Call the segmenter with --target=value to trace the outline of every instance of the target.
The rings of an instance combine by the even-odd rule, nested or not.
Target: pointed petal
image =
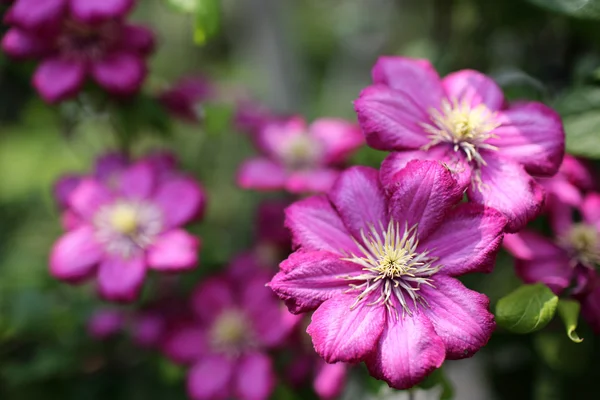
[[[495,328],[494,316],[489,312],[489,299],[484,295],[468,289],[458,280],[441,275],[436,275],[433,281],[434,288],[426,285],[420,287],[429,306],[423,308],[423,312],[432,323],[436,333],[443,340],[446,350],[446,358],[451,359],[458,359],[470,357],[486,344],[490,338]]]
[[[325,151],[324,160],[324,164],[336,164],[344,162],[352,153],[364,144],[365,140],[364,136],[360,128],[355,124],[341,119],[331,118],[321,118],[312,123],[309,128],[309,135],[322,143]]]
[[[313,310],[325,301],[348,290],[350,285],[353,281],[345,278],[351,276],[362,274],[361,267],[354,263],[341,260],[339,256],[323,251],[312,251],[308,252],[295,252],[286,260],[281,263],[281,272],[274,276],[269,285],[280,298],[284,300],[290,311],[295,314]]]
[[[416,104],[423,110],[428,110],[432,108],[437,108],[445,94],[442,87],[440,77],[435,69],[428,60],[393,56],[380,56],[372,71],[372,76],[374,84],[382,84],[403,92]]]
[[[436,264],[443,266],[439,273],[453,276],[457,276],[472,272],[491,272],[494,266],[496,257],[502,242],[506,219],[502,214],[493,209],[473,203],[460,204],[445,217],[440,227],[433,232],[426,240],[420,242],[418,251],[429,250],[432,256],[438,257]]]
[[[139,90],[146,76],[146,67],[142,59],[136,55],[124,52],[119,52],[110,55],[101,60],[95,61],[92,65],[91,73],[95,81],[106,90],[117,95],[131,95]]]
[[[374,85],[366,88],[361,92],[359,97],[353,104],[358,117],[359,124],[366,137],[366,141],[369,146],[379,150],[395,151],[417,149],[429,143],[429,140],[422,124],[430,122],[430,117],[427,111],[414,102],[411,96],[402,91],[395,90],[383,85]]]
[[[202,322],[207,323],[211,323],[219,315],[224,311],[235,306],[234,294],[230,282],[220,277],[213,277],[203,281],[194,291],[191,298],[191,303],[193,310]]]
[[[109,184],[125,170],[129,164],[128,158],[123,154],[119,152],[108,152],[98,157],[95,163],[94,176],[100,181]]]
[[[153,198],[153,202],[159,206],[163,212],[163,229],[170,229],[184,225],[196,218],[201,217],[204,211],[206,203],[206,196],[203,189],[194,179],[186,177],[173,177],[160,183]]]
[[[313,384],[313,388],[321,400],[332,400],[338,398],[341,394],[345,386],[347,375],[347,371],[348,367],[343,363],[328,364],[319,359],[319,365]]]
[[[18,59],[26,59],[38,57],[48,50],[48,45],[36,35],[18,28],[12,28],[7,31],[2,39],[2,50],[11,57]]]
[[[95,267],[100,261],[103,254],[103,249],[96,241],[93,228],[87,224],[64,234],[54,245],[50,257],[50,272],[55,278],[63,280],[76,282],[86,278],[93,274]]]
[[[57,103],[76,94],[81,88],[84,82],[86,75],[85,65],[81,62],[65,60],[58,58],[50,58],[42,62],[37,68],[33,76],[33,84],[36,89],[44,100],[49,103]]]
[[[171,329],[164,340],[161,348],[162,352],[174,362],[184,364],[191,364],[207,353],[208,349],[207,339],[205,330],[202,327],[189,324],[179,327],[176,329]]]
[[[286,174],[283,166],[275,162],[265,158],[253,158],[243,163],[238,171],[237,179],[237,183],[241,188],[246,189],[271,190],[279,189],[283,188],[286,182]]]
[[[68,200],[71,194],[77,187],[81,181],[82,177],[78,175],[70,174],[63,176],[56,181],[54,185],[53,190],[54,197],[58,205],[62,209],[68,208]]]
[[[325,196],[314,196],[295,202],[286,209],[286,214],[285,225],[291,230],[294,249],[299,247],[305,250],[322,250],[341,255],[349,252],[358,253],[358,249],[353,241],[350,233],[329,201]]]
[[[140,200],[149,198],[155,188],[157,178],[155,172],[149,164],[149,163],[141,161],[125,169],[119,178],[118,187],[119,192],[128,198]]]
[[[387,182],[390,195],[390,217],[404,229],[405,224],[409,229],[416,225],[419,238],[424,239],[430,234],[441,224],[449,210],[462,199],[466,186],[461,186],[453,177],[451,172],[443,165],[436,161],[410,161],[406,167],[395,175],[392,181]]]
[[[151,247],[147,251],[147,260],[150,268],[162,271],[179,271],[192,269],[196,267],[198,259],[198,253],[200,245],[199,239],[180,229],[175,229],[167,232],[159,236]]]
[[[119,19],[125,16],[132,8],[134,4],[134,0],[70,0],[71,11],[76,19],[88,23],[96,23],[105,21],[111,19]]]
[[[368,232],[369,228],[373,225],[377,227],[381,225],[387,227],[389,219],[385,195],[379,181],[378,171],[373,168],[358,166],[346,169],[340,176],[332,189],[328,194],[331,201],[337,210],[344,224],[355,238],[361,238],[361,231]]]
[[[100,263],[98,273],[98,288],[101,296],[105,299],[110,301],[125,302],[131,302],[136,299],[143,284],[146,273],[146,265],[143,256],[141,255],[126,260],[116,256],[113,256],[105,259]]]
[[[519,165],[510,160],[505,159],[489,154],[484,157],[488,165],[481,166],[481,185],[473,184],[468,188],[468,196],[470,200],[496,209],[504,214],[508,221],[507,232],[515,232],[523,228],[526,224],[540,213],[544,198],[543,188]]]
[[[466,102],[473,107],[483,103],[490,111],[496,111],[501,109],[504,104],[504,96],[502,90],[494,80],[482,73],[472,70],[462,70],[450,74],[443,78],[442,83],[447,95],[450,100],[456,100],[459,102]]]
[[[595,193],[591,193],[586,196],[581,207],[581,211],[584,219],[587,223],[595,225],[600,232],[600,194]]]
[[[359,293],[354,293],[336,295],[319,306],[312,316],[307,332],[312,338],[315,349],[320,356],[328,363],[334,363],[339,361],[352,363],[364,360],[366,356],[374,350],[381,335],[386,321],[386,308],[381,305],[367,305],[374,300],[373,296],[369,296],[352,308]]]
[[[107,188],[94,179],[83,179],[81,182],[70,195],[68,200],[70,208],[85,220],[92,220],[99,208],[113,201],[113,197]]]
[[[230,359],[222,355],[209,355],[201,358],[188,373],[187,384],[187,388],[188,394],[192,400],[225,400],[229,398],[231,390],[230,386],[234,377],[235,366],[234,359]]]
[[[513,105],[499,113],[498,120],[502,125],[492,132],[496,137],[486,141],[490,144],[498,147],[498,153],[503,156],[514,160],[522,164],[529,173],[539,176],[552,176],[557,172],[561,164],[565,149],[565,135],[560,116],[555,111],[541,103],[535,102],[524,102]]]
[[[340,171],[333,169],[319,169],[304,171],[298,171],[291,173],[286,182],[285,187],[288,192],[297,194],[308,193],[326,193],[331,189],[339,175]]]
[[[153,31],[146,27],[138,25],[126,25],[123,27],[122,38],[122,45],[125,49],[137,52],[139,54],[145,56],[151,54],[155,47],[155,40]]]
[[[272,361],[266,354],[255,352],[243,356],[239,362],[235,376],[234,384],[236,396],[235,397],[240,400],[267,400],[275,387],[276,379],[273,369]]]
[[[422,381],[431,372],[441,366],[445,358],[445,350],[443,341],[436,333],[431,322],[422,312],[414,312],[412,317],[396,318],[389,318],[376,348],[366,361],[370,374],[377,378],[385,381],[393,388],[402,390],[411,388]]]
[[[13,24],[28,30],[37,30],[58,24],[66,9],[67,0],[19,0],[14,2],[8,13],[9,23]]]

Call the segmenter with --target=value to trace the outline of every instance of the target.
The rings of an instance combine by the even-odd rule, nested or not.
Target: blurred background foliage
[[[598,2],[581,0],[313,0],[201,0],[203,9],[185,9],[192,3],[181,0],[140,0],[134,17],[156,30],[160,43],[151,65],[145,95],[155,93],[184,75],[204,74],[223,88],[220,100],[205,105],[203,126],[168,121],[145,102],[143,96],[115,111],[119,125],[139,134],[132,151],[137,155],[158,147],[174,150],[183,167],[202,180],[211,198],[205,220],[193,229],[204,239],[200,269],[183,277],[180,288],[187,290],[204,275],[222,267],[234,254],[252,245],[254,211],[259,200],[268,196],[238,190],[233,183],[238,164],[253,151],[248,141],[231,125],[232,99],[242,96],[259,100],[277,112],[304,114],[310,119],[320,116],[339,116],[354,120],[352,101],[370,81],[370,69],[379,54],[393,54],[429,58],[442,74],[461,68],[479,69],[493,76],[504,89],[509,99],[532,98],[555,106],[565,119],[569,153],[600,159],[600,31]],[[51,185],[64,172],[89,172],[94,156],[119,147],[110,118],[87,107],[84,99],[50,108],[34,96],[29,84],[32,65],[13,63],[0,54],[0,400],[66,399],[185,399],[182,370],[152,352],[140,351],[123,337],[106,342],[93,341],[85,332],[86,319],[101,305],[90,286],[71,287],[51,279],[47,272],[47,253],[60,232],[59,217],[51,196]],[[598,342],[584,324],[577,329],[583,343],[571,343],[557,317],[543,332],[519,337],[499,330],[488,345],[474,359],[451,363],[447,369],[457,399],[538,399],[597,398],[600,375]],[[491,296],[492,304],[518,285],[509,256],[502,254],[493,275],[470,277],[467,284]],[[365,390],[379,393],[378,398],[390,398],[376,381],[360,386],[358,377],[347,389],[346,398],[366,399]],[[356,163],[377,166],[385,154],[364,148],[355,158]],[[274,399],[309,399],[280,386]],[[145,292],[154,290],[152,281]],[[429,396],[440,397],[439,390]]]

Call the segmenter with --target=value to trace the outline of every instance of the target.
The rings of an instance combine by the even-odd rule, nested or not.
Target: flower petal
[[[67,0],[19,0],[13,2],[12,6],[7,13],[8,23],[16,25],[27,30],[36,30],[56,25],[64,14],[67,4]]]
[[[176,271],[187,270],[196,267],[198,259],[198,252],[200,245],[199,239],[180,229],[175,229],[167,232],[159,236],[151,247],[147,251],[147,262],[151,268],[162,271]]]
[[[295,249],[299,247],[305,250],[324,250],[332,253],[341,255],[347,252],[357,253],[358,249],[352,238],[350,233],[329,201],[325,196],[313,196],[308,198],[295,202],[286,209],[286,214],[285,225],[289,228],[292,233],[292,238]]]
[[[581,312],[583,317],[593,330],[595,334],[600,334],[600,286],[596,282],[596,287],[589,293],[581,298],[580,297],[581,308]]]
[[[386,321],[386,308],[381,305],[367,305],[373,300],[373,294],[354,306],[359,293],[337,294],[319,306],[312,316],[307,332],[312,338],[315,349],[320,356],[328,363],[334,363],[339,361],[352,363],[364,360],[367,355],[374,350],[381,335]]]
[[[329,191],[334,184],[340,173],[340,171],[332,169],[324,169],[309,170],[307,171],[298,171],[291,173],[286,182],[285,187],[288,192],[297,194],[308,193],[325,193]]]
[[[243,356],[238,362],[234,383],[236,398],[240,400],[267,400],[275,387],[276,379],[273,369],[272,361],[266,354],[255,352]]]
[[[152,167],[146,162],[141,161],[125,169],[119,178],[118,187],[119,192],[128,198],[140,200],[149,198],[155,188],[156,180],[156,175]]]
[[[366,137],[366,142],[370,147],[381,150],[393,151],[417,149],[429,143],[429,140],[421,124],[431,121],[427,111],[414,102],[411,96],[403,92],[381,85],[374,85],[364,89],[354,103],[354,107],[358,117],[359,124]]]
[[[570,265],[570,261],[566,251],[560,248],[549,239],[530,231],[523,231],[516,234],[505,236],[504,245],[511,254],[516,257],[515,264],[516,274],[526,283],[536,283],[540,282],[545,284],[556,293],[560,293],[570,285],[574,272],[573,268]]]
[[[237,183],[242,189],[274,190],[283,188],[286,182],[286,174],[283,166],[275,162],[265,158],[257,158],[248,160],[242,164],[238,172],[237,179]]]
[[[595,193],[591,193],[586,196],[581,207],[581,211],[584,219],[587,223],[595,225],[600,232],[600,194]]]
[[[80,89],[84,82],[86,75],[86,70],[85,65],[81,62],[61,59],[59,58],[51,58],[43,61],[37,68],[33,76],[33,84],[36,89],[44,100],[49,103],[57,103],[76,94]]]
[[[19,59],[35,58],[43,54],[49,47],[39,36],[18,28],[12,28],[7,31],[2,39],[2,49],[5,53],[14,58]]]
[[[410,161],[407,166],[395,175],[393,179],[387,183],[390,196],[390,217],[404,229],[405,224],[410,229],[417,224],[418,237],[423,240],[440,225],[449,211],[462,199],[466,186],[460,186],[447,168],[438,161]]]
[[[399,318],[390,317],[382,333],[376,349],[370,355],[366,362],[370,374],[379,379],[386,381],[392,388],[404,390],[412,387],[419,383],[430,373],[441,366],[445,358],[445,350],[443,341],[436,333],[432,324],[423,312],[416,311],[411,317],[407,316]]]
[[[91,73],[95,81],[106,90],[117,95],[131,95],[139,90],[146,76],[146,67],[142,59],[138,56],[130,53],[122,52],[118,52],[96,61],[91,66]]]
[[[103,254],[103,249],[96,241],[93,228],[87,224],[64,234],[54,245],[50,257],[50,272],[55,278],[63,280],[76,282],[84,279],[90,276],[94,271],[95,266],[99,263]]]
[[[302,135],[306,134],[308,128],[303,117],[296,116],[284,118],[275,118],[267,120],[258,131],[255,139],[257,147],[265,154],[272,158],[280,160],[283,156],[289,142]]]
[[[109,152],[98,157],[95,163],[94,176],[100,181],[109,185],[113,184],[116,179],[128,166],[129,162],[126,156],[119,152]]]
[[[53,193],[56,201],[58,205],[62,210],[68,207],[68,200],[71,194],[77,187],[81,181],[82,177],[78,175],[70,174],[63,176],[56,181],[53,188]]]
[[[544,197],[543,188],[530,176],[525,171],[523,167],[510,160],[490,155],[483,156],[488,164],[481,167],[481,186],[475,183],[468,188],[468,199],[496,209],[504,214],[508,219],[507,232],[515,232],[523,228],[526,224],[540,213]]]
[[[146,273],[146,264],[142,255],[128,259],[123,259],[117,256],[113,256],[105,259],[100,263],[98,273],[98,288],[101,296],[105,299],[110,301],[125,302],[130,302],[136,299],[143,284]]]
[[[561,164],[565,149],[565,135],[560,116],[553,110],[541,103],[535,102],[524,102],[513,105],[499,113],[498,122],[502,124],[492,132],[495,136],[486,142],[499,148],[498,153],[503,156],[514,160],[522,164],[529,173],[540,176],[552,176],[557,172]]]
[[[379,181],[378,171],[372,168],[359,166],[354,166],[342,172],[329,194],[329,198],[337,210],[342,220],[348,229],[355,238],[360,238],[362,231],[367,232],[372,225],[377,226],[382,225],[387,227],[389,219],[385,195]]]
[[[227,309],[235,306],[234,294],[230,282],[220,277],[213,277],[203,281],[194,291],[191,298],[191,303],[193,310],[202,322],[207,323],[211,323],[220,314]]]
[[[450,74],[442,79],[442,84],[446,92],[447,96],[451,101],[456,100],[460,103],[465,102],[473,107],[483,103],[490,111],[496,111],[501,109],[504,104],[504,96],[502,90],[495,81],[486,75],[474,70],[462,70]]]
[[[458,280],[442,275],[436,275],[433,279],[434,288],[426,285],[421,286],[422,294],[427,301],[428,306],[422,310],[432,323],[436,333],[442,340],[446,349],[446,358],[451,359],[458,359],[470,357],[486,344],[490,338],[495,328],[494,316],[489,312],[489,299],[484,295],[468,289]]]
[[[418,251],[429,250],[432,256],[438,257],[436,264],[443,266],[439,273],[453,276],[457,276],[472,272],[491,272],[494,266],[496,255],[500,248],[506,223],[505,217],[499,211],[477,204],[470,203],[466,204],[460,204],[445,217],[440,226],[425,240],[419,243]]]
[[[154,50],[155,42],[154,34],[150,28],[138,25],[126,25],[123,27],[122,38],[122,45],[125,49],[134,51],[143,56],[149,55]]]
[[[125,16],[132,8],[134,4],[134,0],[70,0],[71,11],[76,19],[88,23],[96,23],[112,19],[118,19]]]
[[[235,365],[235,360],[222,355],[212,355],[201,358],[188,373],[187,384],[187,388],[188,394],[192,400],[225,400],[229,398],[231,390],[230,386],[234,377]]]
[[[182,364],[191,364],[207,353],[208,347],[205,329],[199,326],[188,324],[170,330],[162,345],[161,349],[165,355],[174,362]]]
[[[269,284],[271,288],[286,304],[291,312],[295,314],[313,310],[325,301],[348,290],[349,284],[354,282],[345,277],[362,274],[361,267],[354,263],[342,260],[339,256],[325,251],[312,251],[308,252],[293,252],[288,259],[282,262],[281,267],[282,272],[275,275]]]
[[[206,204],[206,197],[203,188],[193,179],[186,177],[175,177],[162,182],[158,187],[153,199],[154,203],[158,205],[163,211],[163,229],[171,229],[185,224],[202,215]]]
[[[83,179],[80,184],[76,187],[70,195],[68,200],[70,208],[83,218],[87,220],[92,220],[99,208],[108,203],[113,201],[113,197],[107,188],[94,179]]]
[[[363,145],[365,140],[361,129],[355,124],[341,119],[331,118],[322,118],[313,122],[309,128],[309,135],[323,144],[324,148],[324,164],[334,164],[343,163],[351,153]]]
[[[372,76],[374,84],[382,84],[403,92],[416,104],[423,110],[427,110],[439,107],[442,99],[445,95],[441,84],[441,80],[437,72],[428,60],[424,59],[418,59],[394,56],[380,56],[372,71]]]
[[[319,364],[313,384],[313,388],[315,392],[321,400],[332,400],[338,398],[344,389],[347,375],[347,366],[343,363],[328,364],[319,359]]]

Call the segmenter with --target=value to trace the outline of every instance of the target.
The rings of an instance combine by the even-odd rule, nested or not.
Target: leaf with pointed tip
[[[542,284],[537,284],[533,285],[523,285],[499,300],[496,306],[495,313],[497,324],[514,333],[524,334],[536,331],[541,329],[547,325],[553,317],[556,311],[558,301],[558,297],[546,286]]]

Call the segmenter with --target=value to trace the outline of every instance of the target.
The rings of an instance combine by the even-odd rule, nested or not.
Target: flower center
[[[218,351],[230,353],[235,353],[239,352],[251,344],[251,338],[249,334],[249,324],[246,315],[239,310],[233,309],[224,311],[215,321],[210,331],[210,340],[213,348]]]
[[[287,165],[289,169],[294,170],[310,169],[312,167],[318,162],[322,154],[321,144],[311,138],[306,134],[298,134],[287,142],[282,151],[282,156],[283,162]]]
[[[162,231],[162,214],[159,208],[148,202],[124,200],[118,200],[113,203],[101,207],[94,218],[97,239],[104,245],[107,252],[127,258],[151,245],[156,237]]]
[[[97,26],[91,26],[72,20],[68,20],[63,24],[63,29],[57,40],[57,45],[61,53],[73,58],[88,60],[101,58],[114,44],[118,40],[120,33],[118,23],[111,21],[105,23]]]
[[[563,237],[559,238],[559,244],[563,247],[568,249],[576,260],[587,266],[600,265],[600,234],[594,226],[582,223],[574,225]]]
[[[357,305],[373,292],[380,291],[380,296],[369,305],[385,305],[389,312],[393,312],[398,316],[398,311],[395,304],[399,303],[404,314],[413,315],[409,303],[426,305],[426,301],[418,292],[422,284],[432,286],[430,277],[439,271],[442,266],[434,266],[437,258],[429,256],[428,251],[418,252],[417,226],[401,228],[399,224],[391,220],[386,230],[381,224],[379,230],[372,225],[367,232],[361,231],[362,244],[354,239],[362,255],[351,254],[342,260],[353,262],[363,267],[364,273],[358,276],[347,276],[347,280],[363,281],[359,284],[350,284],[350,291],[357,290],[361,292],[352,307]]]
[[[443,100],[441,106],[441,110],[433,109],[429,111],[432,123],[426,123],[422,124],[431,142],[422,148],[426,150],[441,143],[450,143],[455,151],[463,151],[467,157],[468,161],[474,161],[479,165],[487,165],[480,153],[480,149],[497,150],[495,146],[485,143],[490,138],[496,137],[492,133],[500,124],[496,119],[496,114],[491,112],[483,103],[473,107],[466,101],[459,102],[455,100],[451,101]]]

